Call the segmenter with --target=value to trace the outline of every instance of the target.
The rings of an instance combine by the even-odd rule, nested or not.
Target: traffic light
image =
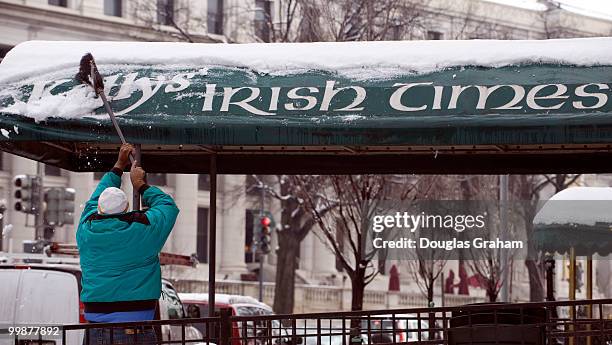
[[[42,182],[40,177],[33,175],[17,175],[14,179],[14,184],[16,188],[14,195],[16,201],[14,205],[15,210],[29,214],[38,214],[38,206],[40,202]]]
[[[45,190],[45,199],[46,205],[45,218],[45,222],[47,225],[60,226],[67,224],[73,224],[74,222],[73,214],[74,210],[75,190],[71,188],[59,187],[53,187]]]
[[[262,254],[266,254],[270,253],[271,249],[271,232],[270,227],[271,221],[269,217],[263,216],[260,220],[260,229],[258,245],[259,245],[259,249]]]

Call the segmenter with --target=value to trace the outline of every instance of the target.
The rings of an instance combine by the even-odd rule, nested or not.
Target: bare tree
[[[512,176],[510,186],[511,192],[521,203],[519,211],[522,217],[526,234],[528,238],[533,232],[533,220],[536,214],[542,191],[548,186],[552,186],[555,194],[573,185],[580,178],[581,174],[554,174],[552,175],[522,175]],[[544,285],[543,281],[545,276],[544,267],[544,253],[538,253],[530,240],[525,264],[528,271],[530,295],[530,301],[543,301],[545,296]]]
[[[145,26],[147,29],[156,31],[161,36],[176,41],[181,41],[193,43],[202,42],[221,42],[225,40],[208,35],[206,24],[207,17],[205,12],[193,2],[189,1],[157,0],[136,0],[129,3],[129,9],[132,16],[135,20]]]
[[[463,3],[464,8],[460,9],[459,14],[451,23],[451,39],[515,39],[515,34],[512,28],[503,25],[493,20],[478,16],[478,12],[483,10],[482,7],[485,3],[474,1],[468,1]]]
[[[421,28],[421,18],[429,0],[340,0],[327,2],[322,1],[321,22],[327,34],[327,39],[332,41],[393,40],[403,39],[410,36],[411,32],[417,28]]]
[[[252,175],[252,184],[248,186],[246,190],[264,190],[265,194],[280,202],[281,214],[280,225],[277,232],[278,246],[276,253],[278,262],[282,264],[276,266],[275,283],[275,291],[273,308],[276,313],[281,314],[293,313],[297,264],[300,246],[303,240],[317,223],[303,205],[304,201],[298,196],[305,194],[312,195],[316,201],[323,196],[316,193],[320,187],[317,180],[306,176],[292,175],[280,175],[262,176]],[[332,202],[326,202],[324,207],[318,210],[323,217],[336,205]]]
[[[316,0],[279,0],[274,13],[262,11],[251,3],[240,4],[237,12],[252,13],[258,18],[254,23],[246,21],[240,24],[242,32],[252,32],[253,41],[281,42],[350,41],[403,39],[409,37],[410,32],[421,24],[419,20],[422,16],[422,12],[429,0],[338,0],[334,1]]]
[[[435,283],[443,272],[448,259],[448,252],[426,250],[408,251],[408,255],[407,260],[410,274],[412,275],[420,291],[427,300],[429,305],[433,304]],[[415,186],[416,186],[413,197],[414,200],[441,200],[449,196],[447,192],[450,189],[448,185],[448,177],[440,175],[423,175],[416,179]],[[422,234],[420,229],[415,232],[415,237],[418,237]]]
[[[193,43],[195,41],[190,33],[187,25],[187,21],[191,13],[190,7],[184,4],[179,8],[174,8],[174,2],[151,0],[139,0],[132,6],[132,11],[134,18],[140,21],[147,26],[176,39]],[[168,26],[174,28],[174,30],[169,30],[163,26]]]
[[[537,207],[542,189],[548,185],[548,181],[540,175],[516,175],[510,177],[510,192],[520,203],[518,211],[522,217],[526,235],[532,234],[533,229],[533,220],[537,211]],[[536,302],[544,300],[544,291],[543,278],[544,274],[543,267],[543,257],[537,253],[533,245],[529,240],[528,247],[527,257],[524,262],[528,272],[529,281],[530,301]]]
[[[511,265],[506,265],[501,259],[501,250],[507,249],[484,249],[471,247],[467,252],[469,256],[466,262],[471,271],[476,274],[481,283],[484,287],[491,302],[496,301],[500,290],[503,284],[510,284],[510,281],[504,281],[505,272],[511,269]],[[463,200],[497,200],[499,196],[499,182],[497,176],[489,176],[473,175],[461,178],[460,183],[463,196]],[[500,237],[501,232],[513,232],[512,222],[508,222],[509,228],[502,228],[500,214],[503,210],[496,208],[492,208],[490,204],[482,205],[478,203],[470,207],[485,208],[488,219],[487,224],[488,233],[483,234],[485,239],[491,240]],[[512,254],[507,255],[511,258]]]
[[[377,214],[382,214],[391,209],[395,199],[399,195],[408,195],[398,189],[410,190],[413,186],[395,184],[390,175],[332,175],[328,176],[314,176],[310,177],[320,186],[317,195],[325,195],[320,197],[307,193],[303,193],[299,196],[304,199],[306,208],[311,212],[318,225],[317,232],[336,256],[341,265],[351,280],[352,291],[351,310],[362,310],[365,287],[374,279],[379,272],[373,261],[376,257],[377,250],[365,243],[372,240],[372,219]],[[336,206],[326,215],[322,214],[321,209],[330,209],[329,202]],[[299,181],[300,185],[305,186],[305,181]]]

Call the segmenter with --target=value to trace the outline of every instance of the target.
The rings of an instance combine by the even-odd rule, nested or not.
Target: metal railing
[[[451,307],[324,313],[276,315],[232,315],[230,309],[222,309],[218,317],[191,319],[124,323],[67,325],[62,328],[62,344],[74,345],[67,341],[70,332],[84,332],[84,345],[98,345],[98,341],[90,336],[95,333],[98,338],[104,330],[109,344],[129,343],[246,345],[300,345],[405,344],[443,344],[458,345],[462,344],[569,345],[612,345],[612,315],[605,315],[605,310],[612,305],[612,299],[600,300],[505,304],[482,304]],[[156,340],[148,341],[144,335],[146,329],[154,330]],[[197,327],[199,336],[189,337],[188,330]],[[112,340],[119,334],[122,342]]]
[[[334,311],[350,309],[352,290],[348,287],[295,284],[295,310],[301,313]],[[413,292],[398,292],[367,290],[364,293],[364,308],[369,309],[387,309],[392,306],[398,308],[415,308],[428,306],[427,300],[421,293]],[[259,288],[257,282],[218,280],[216,284],[216,292],[258,298]],[[178,291],[205,293],[209,290],[207,281],[182,279],[172,283]],[[484,297],[446,294],[444,298],[446,306],[456,306],[486,301]],[[274,283],[264,283],[263,299],[264,303],[273,304],[275,290]]]

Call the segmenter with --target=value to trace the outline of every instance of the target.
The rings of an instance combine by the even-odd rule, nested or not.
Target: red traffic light
[[[262,217],[260,221],[261,225],[264,227],[268,227],[271,223],[271,221],[269,217]]]

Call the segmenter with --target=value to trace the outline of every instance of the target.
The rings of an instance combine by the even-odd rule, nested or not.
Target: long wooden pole
[[[209,210],[209,223],[208,264],[209,268],[208,307],[208,317],[214,317],[215,309],[215,302],[216,256],[216,208],[217,186],[217,171],[216,160],[217,156],[213,153],[210,157],[209,171],[210,175]]]

